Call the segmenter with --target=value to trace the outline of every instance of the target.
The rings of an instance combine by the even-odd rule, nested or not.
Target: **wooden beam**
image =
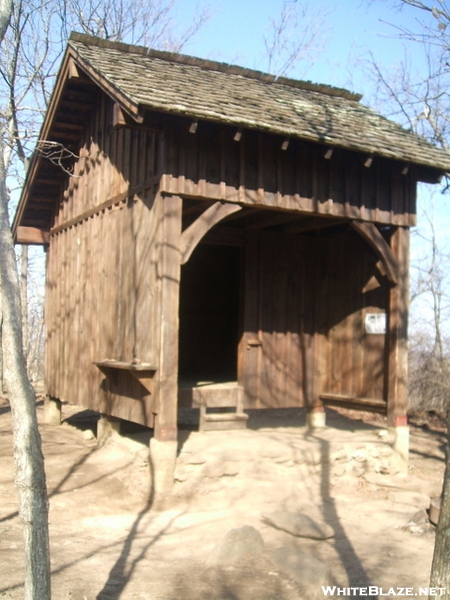
[[[80,140],[80,133],[72,133],[64,131],[54,130],[52,129],[49,141],[55,142],[59,142],[63,144],[68,140],[74,142]]]
[[[245,245],[246,231],[244,228],[232,227],[217,225],[206,234],[202,241],[205,244],[222,245],[240,247]]]
[[[60,188],[62,180],[63,180],[64,173],[62,170],[57,172],[60,176],[60,181],[53,179],[37,176],[36,180],[35,178],[36,185],[40,185],[56,187]]]
[[[385,240],[380,232],[373,223],[364,223],[356,221],[351,221],[351,227],[364,238],[364,239],[372,248],[380,258],[382,262],[388,279],[392,284],[396,285],[399,280],[399,263],[386,240]]]
[[[156,202],[161,216],[160,242],[161,246],[160,255],[160,263],[158,267],[158,284],[160,292],[161,323],[159,329],[160,335],[159,382],[159,399],[155,421],[155,439],[161,442],[177,441],[178,364],[179,316],[179,299],[181,270],[180,265],[180,249],[182,214],[182,199],[178,196],[169,196],[163,197],[158,195]]]
[[[20,244],[36,245],[49,244],[49,232],[33,227],[19,226],[17,229],[15,243]]]
[[[68,79],[71,80],[78,79],[81,77],[80,72],[76,64],[73,59],[70,59],[68,65]]]
[[[386,357],[387,375],[385,379],[385,395],[388,407],[388,426],[393,427],[406,424],[408,388],[407,384],[408,370],[407,328],[408,322],[409,296],[409,228],[398,227],[391,239],[392,251],[400,266],[397,286],[390,288],[389,293],[388,326],[386,345]]]
[[[80,131],[84,129],[85,128],[85,124],[69,122],[67,121],[62,121],[58,119],[54,124],[52,131],[56,131],[54,130],[61,131],[69,130],[72,131]]]
[[[367,293],[373,290],[378,289],[381,285],[376,276],[374,275],[373,275],[363,288],[363,293]]]
[[[284,230],[288,233],[304,233],[312,231],[317,231],[331,227],[342,225],[348,223],[348,219],[320,217],[318,218],[309,217],[305,217],[300,224],[288,227]]]
[[[146,180],[137,186],[128,188],[128,190],[109,199],[95,206],[51,229],[49,234],[53,235],[63,230],[78,224],[79,223],[98,213],[111,207],[115,204],[119,204],[126,201],[133,196],[138,195],[159,182],[160,176],[158,175]]]
[[[284,223],[295,222],[299,220],[299,215],[295,213],[290,212],[272,211],[266,211],[255,215],[255,219],[250,221],[247,225],[247,229],[259,229],[279,225]]]
[[[121,126],[125,126],[126,125],[126,121],[125,117],[124,112],[119,104],[116,102],[113,106],[113,127]]]
[[[181,242],[180,246],[181,252],[181,264],[185,264],[189,259],[192,253],[200,241],[211,228],[226,217],[242,209],[240,205],[228,203],[216,202],[202,213],[202,215],[184,231],[181,236]]]
[[[87,112],[91,110],[92,109],[92,105],[87,102],[83,103],[64,99],[61,102],[61,107],[63,108],[74,109],[78,111],[79,112]]]
[[[140,111],[140,107],[138,103],[131,100],[107,79],[99,74],[87,61],[73,51],[69,45],[68,54],[76,63],[79,69],[83,70],[104,92],[120,103],[123,108],[139,123],[143,123],[143,117]]]
[[[113,127],[124,127],[138,131],[144,131],[152,133],[161,133],[162,129],[161,125],[156,123],[147,123],[143,120],[138,122],[132,117],[130,117],[126,110],[117,102],[113,106],[113,114],[112,123]]]

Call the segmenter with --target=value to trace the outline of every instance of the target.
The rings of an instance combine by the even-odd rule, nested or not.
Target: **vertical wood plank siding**
[[[161,440],[175,436],[178,339],[179,238],[181,231],[182,198],[220,200],[305,214],[335,216],[371,221],[402,232],[415,223],[415,181],[411,172],[403,176],[399,164],[375,158],[370,168],[364,167],[364,157],[337,148],[327,160],[324,147],[291,139],[287,150],[280,149],[283,139],[260,132],[244,131],[239,142],[233,140],[235,129],[201,121],[195,134],[188,133],[188,121],[175,117],[160,117],[164,124],[162,133],[112,126],[113,103],[104,95],[98,92],[82,141],[80,154],[55,215],[48,254],[47,275],[47,306],[46,383],[48,395],[152,427],[157,412],[156,430]],[[376,273],[377,257],[356,232],[343,229],[327,235],[244,229],[234,229],[243,241],[242,334],[238,351],[238,381],[244,386],[246,408],[314,405],[322,392],[362,398],[404,397],[404,306],[405,274],[398,292],[391,291],[385,278],[378,275],[379,286],[367,292],[363,290]],[[152,396],[125,370],[107,379],[92,363],[104,359],[129,362],[134,359],[157,366]],[[392,311],[387,346],[384,335],[367,335],[363,327],[366,313]],[[405,235],[394,233],[393,248],[407,273]],[[159,186],[145,188],[144,183],[161,174]],[[129,189],[141,190],[130,198]],[[403,404],[391,414],[403,412]]]
[[[283,138],[254,131],[244,131],[239,143],[233,140],[235,128],[221,128],[213,123],[200,122],[195,134],[188,133],[188,121],[172,117],[166,119],[168,151],[166,168],[161,190],[169,193],[275,207],[282,209],[353,218],[386,224],[409,226],[415,225],[415,195],[411,172],[402,175],[404,165],[375,157],[370,167],[364,166],[365,156],[335,148],[330,159],[325,158],[326,147],[292,139],[286,151],[281,149]],[[222,182],[220,174],[224,171],[226,177]]]
[[[244,340],[242,382],[246,391],[246,404],[247,408],[285,407],[315,404],[320,393],[329,393],[352,397],[384,399],[384,386],[385,336],[364,333],[364,320],[367,313],[385,312],[388,308],[386,298],[386,283],[364,294],[363,289],[374,274],[376,259],[353,231],[322,237],[266,232],[261,234],[259,252],[255,251],[254,244],[248,247],[248,272]],[[256,264],[259,264],[259,283],[256,284]],[[247,343],[255,338],[260,340],[261,345]]]
[[[126,199],[52,235],[48,253],[46,375],[46,384],[49,395],[147,425],[153,425],[153,415],[145,389],[128,373],[118,373],[111,385],[91,362],[108,358],[130,362],[133,358],[156,365],[159,349],[157,302],[157,267],[161,224],[152,210],[155,194],[148,189],[138,197]],[[99,96],[81,146],[88,157],[78,159],[64,198],[55,217],[54,228],[62,224],[93,207],[153,176],[156,171],[156,145],[154,132],[136,132],[112,127],[112,103],[104,96]]]

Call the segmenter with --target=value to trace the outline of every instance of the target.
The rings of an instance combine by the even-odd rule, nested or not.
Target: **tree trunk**
[[[28,379],[22,343],[22,321],[20,307],[20,290],[13,242],[9,224],[7,196],[3,152],[0,152],[0,272],[3,325],[2,331],[3,339],[4,378],[11,407],[16,481],[19,503],[19,513],[23,525],[25,554],[24,600],[51,600],[48,522],[48,501],[43,457],[36,413],[35,393]]]
[[[2,395],[4,390],[3,377],[3,354],[2,333],[2,327],[3,319],[2,321],[1,301],[0,304],[0,395]],[[0,285],[1,283],[1,276],[0,278]]]
[[[0,42],[2,41],[8,27],[10,21],[13,5],[13,0],[0,0]]]
[[[449,437],[450,429],[450,406],[447,411],[447,431],[446,458],[444,478],[440,512],[438,524],[436,530],[436,535],[430,582],[430,587],[434,587],[445,588],[444,593],[438,596],[443,600],[450,600],[450,564],[449,560],[450,554],[450,441]]]
[[[28,290],[28,245],[22,245],[21,258],[20,287],[20,292],[22,312],[22,337],[23,349],[26,363],[28,363]]]

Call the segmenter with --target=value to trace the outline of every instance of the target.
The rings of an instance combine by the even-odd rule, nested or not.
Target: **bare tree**
[[[450,317],[450,301],[448,289],[450,283],[445,265],[449,263],[449,256],[439,247],[434,218],[433,205],[430,205],[422,218],[427,224],[428,233],[416,232],[416,244],[421,248],[420,257],[412,263],[411,289],[410,294],[413,326],[411,332],[410,355],[410,408],[417,411],[428,411],[433,410],[445,415],[450,385],[450,350],[446,334],[446,326]]]
[[[447,0],[440,0],[436,3],[424,2],[417,0],[369,0],[369,4],[385,1],[398,9],[398,23],[386,23],[388,33],[405,41],[405,57],[394,65],[380,66],[373,54],[369,54],[369,59],[365,63],[375,87],[375,96],[374,101],[383,111],[404,125],[447,150],[450,138],[450,71],[448,67],[450,47],[450,13]],[[414,7],[416,16],[413,22],[414,28],[405,25],[404,15]],[[415,50],[414,61],[411,57],[411,50]]]
[[[189,24],[185,27],[180,27],[177,21],[177,0],[141,0],[131,3],[120,0],[58,0],[60,6],[59,11],[66,38],[71,29],[80,30],[86,34],[100,37],[114,41],[119,41],[172,51],[179,52],[210,18],[212,9],[207,5],[198,4],[193,7],[192,18]]]
[[[0,0],[0,45],[3,40],[8,27],[12,12],[13,8],[13,4],[12,0]],[[0,345],[0,396],[3,392],[3,352],[1,342]],[[1,341],[2,323],[2,312],[0,306],[0,339]]]
[[[277,18],[271,18],[267,29],[263,36],[265,51],[266,71],[281,76],[287,76],[295,70],[303,76],[323,51],[325,46],[326,36],[329,31],[327,23],[330,11],[311,9],[310,4],[285,1]]]
[[[12,111],[5,120],[4,115],[0,122],[0,267],[2,326],[2,339],[4,377],[11,408],[15,464],[15,473],[19,502],[19,513],[23,525],[25,556],[24,593],[25,600],[50,600],[51,594],[48,523],[48,503],[44,463],[35,407],[35,392],[28,379],[22,339],[22,320],[19,283],[13,242],[9,222],[8,204],[9,196],[6,182],[8,165],[11,155],[11,137],[16,135],[17,114]],[[4,52],[6,27],[2,34],[2,57]],[[12,9],[7,21],[7,25],[13,19]]]
[[[35,407],[35,394],[28,378],[22,340],[22,317],[20,309],[20,292],[14,248],[9,222],[8,207],[8,197],[3,157],[0,155],[0,269],[2,310],[3,318],[2,333],[4,376],[11,408],[16,474],[16,481],[19,497],[19,513],[23,526],[25,545],[25,575],[24,580],[26,600],[49,600],[51,596],[48,526],[48,505],[44,463]]]

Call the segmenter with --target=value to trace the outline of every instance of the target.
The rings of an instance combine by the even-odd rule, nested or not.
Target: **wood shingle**
[[[269,132],[405,162],[435,168],[445,172],[450,170],[450,156],[420,137],[378,114],[359,102],[361,96],[338,88],[270,76],[259,72],[215,62],[106,41],[79,34],[72,34],[69,44],[70,51],[76,56],[77,62],[101,81],[105,81],[127,99],[138,113],[140,107]]]

